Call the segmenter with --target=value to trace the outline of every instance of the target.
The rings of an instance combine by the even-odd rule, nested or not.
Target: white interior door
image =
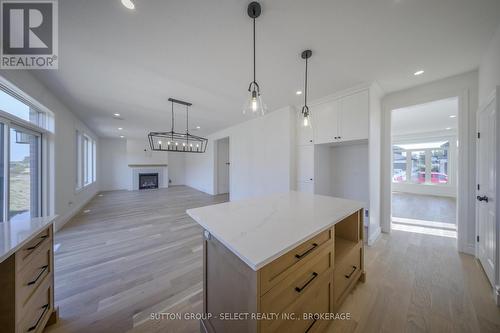
[[[478,185],[476,206],[477,218],[477,230],[478,236],[477,255],[492,285],[495,286],[496,258],[496,207],[496,146],[496,110],[495,103],[490,103],[489,106],[479,112],[478,117],[478,129],[479,133],[477,147],[477,171]]]
[[[217,170],[218,190],[218,194],[229,193],[229,176],[230,178],[229,171],[230,166],[229,157],[229,138],[218,140],[217,149],[217,160],[218,165]]]

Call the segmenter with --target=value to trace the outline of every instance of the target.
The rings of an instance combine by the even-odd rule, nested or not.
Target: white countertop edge
[[[311,238],[330,228],[347,217],[364,207],[360,205],[358,208],[335,221],[323,227],[296,241],[290,245],[281,250],[258,263],[253,263],[247,258],[236,250],[219,235],[210,231],[204,223],[198,217],[188,210],[186,211],[188,215],[196,221],[203,229],[208,231],[212,237],[214,237],[226,247],[234,254],[248,265],[252,270],[257,271],[274,260],[306,241]]]
[[[58,216],[59,215],[51,215],[53,216],[35,218],[38,219],[48,219],[44,224],[38,225],[35,229],[31,230],[30,236],[25,238],[22,242],[18,243],[7,251],[2,253],[0,256],[0,264],[12,255],[18,250],[36,237],[41,231],[45,229],[49,226],[53,225]],[[0,222],[0,227],[5,223],[17,223],[14,221],[9,221],[5,222]]]

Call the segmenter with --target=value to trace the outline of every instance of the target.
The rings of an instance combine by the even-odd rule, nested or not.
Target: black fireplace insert
[[[158,180],[158,173],[140,173],[139,176],[139,190],[148,189],[156,189],[159,187]]]

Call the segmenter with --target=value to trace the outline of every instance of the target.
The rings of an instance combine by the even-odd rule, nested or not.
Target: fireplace
[[[139,190],[148,189],[157,189],[159,184],[158,185],[159,181],[158,173],[139,173]]]

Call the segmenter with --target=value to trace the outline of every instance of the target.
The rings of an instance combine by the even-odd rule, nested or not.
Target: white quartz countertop
[[[225,203],[187,210],[187,214],[249,266],[254,270],[258,270],[280,256],[306,240],[325,230],[363,207],[361,202],[332,197],[292,191],[291,192]]]
[[[48,217],[44,217],[9,221],[5,222],[0,222],[0,262],[2,262],[35,237],[39,233],[53,223],[57,216],[50,216]]]

